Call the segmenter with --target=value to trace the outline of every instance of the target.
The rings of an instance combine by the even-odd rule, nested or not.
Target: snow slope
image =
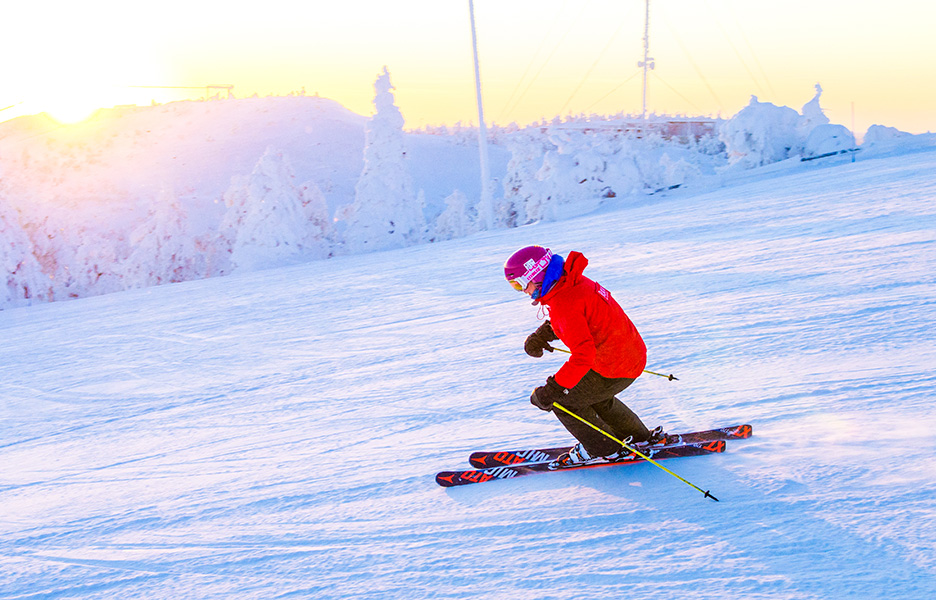
[[[388,598],[545,599],[590,598],[903,599],[936,597],[936,437],[934,433],[936,232],[936,151],[832,165],[810,163],[789,174],[751,172],[744,184],[696,195],[678,191],[653,201],[566,221],[477,234],[460,240],[0,312],[0,465],[0,598]],[[587,273],[612,291],[646,336],[652,369],[677,373],[678,383],[647,375],[625,393],[625,401],[649,423],[676,431],[749,421],[756,437],[732,443],[723,455],[668,461],[667,466],[721,498],[717,504],[649,464],[562,473],[447,490],[434,485],[434,472],[466,465],[470,450],[568,441],[554,418],[528,405],[528,391],[559,366],[562,356],[528,359],[521,342],[537,325],[536,310],[501,280],[500,265],[510,251],[535,241],[559,251],[582,250],[592,261]]]

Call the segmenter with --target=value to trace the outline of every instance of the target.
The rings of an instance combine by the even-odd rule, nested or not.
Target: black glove
[[[524,344],[524,349],[526,353],[532,357],[538,358],[543,356],[543,349],[553,353],[553,347],[548,343],[558,339],[552,328],[549,320],[547,320],[533,333],[528,336]]]
[[[553,403],[565,398],[569,391],[558,384],[551,375],[544,386],[537,387],[533,392],[530,399],[532,404],[538,408],[545,411],[551,411]]]

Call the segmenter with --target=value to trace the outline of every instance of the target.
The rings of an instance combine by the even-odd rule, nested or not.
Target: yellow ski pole
[[[557,402],[553,402],[552,406],[559,409],[582,422],[619,444],[624,448],[630,451],[678,479],[691,487],[704,494],[704,497],[719,501],[710,491],[704,490],[662,465],[659,462],[644,454],[583,418],[569,410]]]
[[[651,371],[646,369],[642,372],[666,378],[671,381],[679,379],[672,374],[667,375]],[[566,349],[553,346],[548,347],[561,352],[571,354],[571,351]]]

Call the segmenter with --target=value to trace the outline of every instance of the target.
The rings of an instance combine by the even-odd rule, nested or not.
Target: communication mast
[[[649,56],[649,20],[650,0],[646,0],[645,19],[645,27],[643,39],[644,45],[644,57],[643,61],[638,62],[638,67],[643,67],[643,91],[642,114],[642,119],[646,121],[647,107],[647,92],[648,70],[654,69],[655,65],[654,59]]]

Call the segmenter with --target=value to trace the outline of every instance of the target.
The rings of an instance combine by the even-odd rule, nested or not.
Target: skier
[[[540,358],[545,350],[553,352],[550,342],[560,339],[571,351],[571,356],[554,375],[548,377],[545,385],[534,388],[530,402],[543,411],[552,411],[554,401],[622,441],[653,443],[663,437],[661,426],[651,432],[635,413],[615,396],[633,383],[646,366],[646,347],[635,326],[606,289],[582,274],[589,261],[580,253],[572,250],[566,259],[541,246],[527,246],[513,253],[504,265],[506,279],[516,290],[528,294],[536,305],[544,306],[549,318],[525,340],[524,349],[529,356]],[[552,463],[552,468],[612,460],[623,448],[608,437],[562,411],[554,410],[554,414],[579,443]]]

